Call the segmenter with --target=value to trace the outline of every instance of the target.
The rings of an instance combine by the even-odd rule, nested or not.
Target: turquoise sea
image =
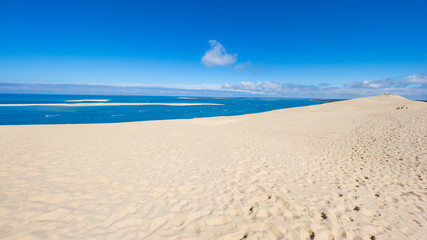
[[[319,104],[320,102],[309,99],[260,98],[227,98],[195,97],[125,96],[75,95],[50,95],[28,94],[0,94],[0,125],[52,124],[73,124],[96,123],[111,123],[156,120],[175,119],[185,119],[220,116],[229,116],[263,112],[272,110],[304,106]],[[72,103],[93,103],[91,102],[106,103],[197,103],[220,104],[220,105],[176,106],[155,105],[110,106],[1,106],[4,104],[39,104]]]

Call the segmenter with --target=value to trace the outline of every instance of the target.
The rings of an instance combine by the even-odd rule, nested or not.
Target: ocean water
[[[175,119],[185,119],[220,116],[229,116],[256,113],[279,109],[312,105],[320,103],[309,99],[258,98],[228,98],[190,97],[124,96],[62,95],[10,94],[0,94],[0,125],[55,124],[75,124],[98,123],[111,123],[156,120]],[[107,103],[197,103],[220,104],[218,105],[176,106],[155,105],[111,106],[1,106],[4,104],[39,104],[72,103],[92,103],[90,102]]]

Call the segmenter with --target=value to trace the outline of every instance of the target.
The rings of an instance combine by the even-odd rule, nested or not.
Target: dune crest
[[[409,100],[405,98],[398,95],[388,94],[381,94],[381,95],[370,97],[361,98],[343,101],[327,103],[313,106],[309,107],[311,111],[329,111],[327,112],[336,111],[383,111],[396,110],[397,107],[412,107],[424,107],[425,103],[417,101]]]

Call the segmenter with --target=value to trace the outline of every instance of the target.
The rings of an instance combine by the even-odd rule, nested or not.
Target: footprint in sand
[[[227,194],[220,196],[221,201],[225,204],[229,204],[233,202],[233,200],[234,200],[232,195],[230,194]]]
[[[224,225],[230,222],[228,219],[222,216],[217,216],[219,217],[214,217],[207,220],[206,219],[206,224],[210,226],[217,226]]]
[[[185,221],[186,221],[186,217],[185,215],[177,214],[172,214],[170,217],[172,224],[174,224],[176,226],[180,226],[184,225]]]
[[[180,212],[189,204],[188,201],[184,200],[182,200],[180,201],[174,205],[171,209],[172,212]]]
[[[262,219],[267,218],[271,216],[271,214],[268,210],[264,209],[260,209],[256,214],[256,216],[258,219]]]
[[[185,185],[178,187],[178,189],[177,190],[182,193],[186,193],[191,192],[195,189],[195,187],[191,185]]]

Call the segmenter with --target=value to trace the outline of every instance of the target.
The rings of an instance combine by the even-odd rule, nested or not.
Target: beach
[[[0,126],[0,239],[327,239],[426,239],[427,233],[427,162],[427,103],[408,100],[399,96],[386,94],[372,97],[238,116],[106,124],[40,125]]]

